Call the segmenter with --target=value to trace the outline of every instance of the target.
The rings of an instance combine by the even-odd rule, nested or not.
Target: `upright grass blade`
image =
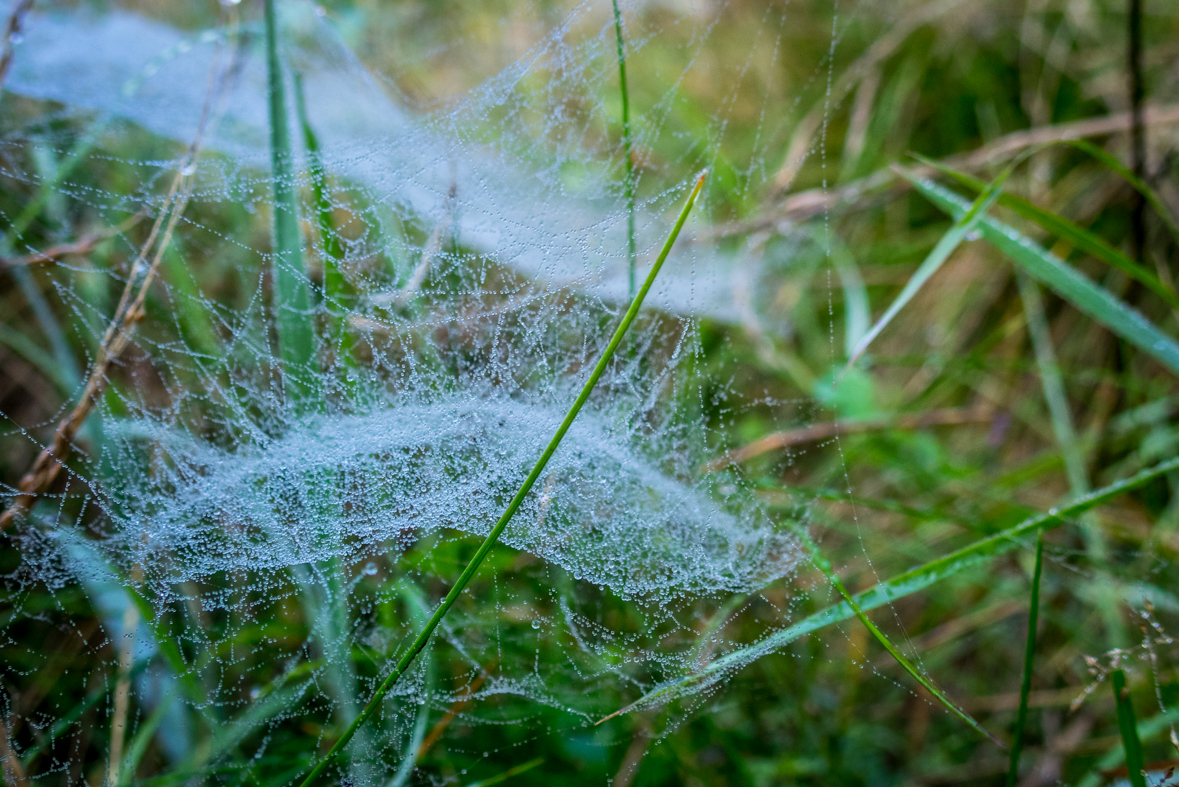
[[[265,0],[264,7],[268,81],[268,98],[273,188],[274,256],[273,260],[274,306],[285,386],[288,394],[297,406],[306,405],[314,396],[312,361],[315,351],[314,330],[309,291],[303,262],[292,169],[293,160],[285,99],[283,71],[278,49],[275,0]]]
[[[1018,777],[1018,768],[1023,746],[1023,735],[1026,724],[1035,650],[1040,586],[1042,569],[1043,539],[1043,531],[1038,532],[1029,608],[1028,631],[1023,672],[1018,710],[1013,732],[1010,760],[1006,783],[1007,787],[1015,787]]]
[[[1168,227],[1175,240],[1179,242],[1179,223],[1166,204],[1152,187],[1132,171],[1126,167],[1116,158],[1087,140],[1073,140],[1068,143],[1075,148],[1083,151],[1097,159],[1108,168],[1117,173],[1142,195]]]
[[[627,202],[628,274],[628,296],[633,298],[635,293],[637,260],[635,238],[635,175],[630,132],[629,103],[624,42],[620,9],[617,0],[612,0],[616,37],[623,134],[622,138],[625,163],[625,194]]]
[[[1161,281],[1157,274],[1119,250],[1106,243],[1103,239],[1060,216],[1037,206],[1028,200],[1005,192],[999,197],[998,204],[1014,211],[1026,219],[1034,222],[1050,233],[1118,269],[1145,286],[1174,308],[1179,308],[1179,295],[1169,286]],[[938,161],[919,156],[915,156],[921,161],[947,175],[963,185],[977,192],[985,188],[985,182]]]
[[[310,123],[305,104],[302,75],[296,71],[294,78],[296,113],[299,121],[308,158],[314,204],[316,209],[318,229],[323,250],[323,287],[325,297],[329,300],[339,299],[344,293],[345,283],[339,264],[344,255],[340,238],[334,228],[333,209],[328,193],[328,183],[317,135]]]
[[[933,275],[964,239],[974,230],[975,226],[999,197],[1002,187],[1012,170],[1010,166],[987,186],[964,214],[958,217],[951,229],[942,237],[883,315],[855,345],[844,370],[851,367],[872,342]]]
[[[1139,737],[1133,708],[1126,685],[1125,672],[1119,669],[1112,672],[1112,687],[1115,699],[1118,724],[1125,752],[1125,762],[1128,772],[1129,781],[1132,787],[1146,787],[1144,772],[1144,757]]]
[[[983,217],[977,223],[982,235],[1028,274],[1050,288],[1081,311],[1099,322],[1124,339],[1152,356],[1174,373],[1179,375],[1179,344],[1163,333],[1140,313],[1093,282],[1052,253],[1006,224],[990,217]],[[941,209],[955,216],[963,215],[972,207],[961,197],[931,181],[906,175],[915,188]]]
[[[868,617],[841,581],[828,560],[824,557],[816,544],[803,533],[803,538],[809,548],[813,562],[827,578],[840,594],[855,615],[899,664],[923,687],[950,711],[996,745],[1003,747],[1003,744],[947,696],[915,667]]]
[[[896,601],[920,591],[940,581],[1021,546],[1025,537],[1035,532],[1054,528],[1082,513],[1179,469],[1179,457],[1161,463],[1046,513],[1035,515],[1014,526],[896,576],[869,589],[853,595],[852,599],[862,612]],[[611,715],[618,715],[639,707],[649,707],[674,698],[684,691],[719,680],[726,674],[774,652],[794,641],[829,625],[847,620],[857,615],[847,600],[814,613],[793,625],[778,631],[749,646],[735,650],[713,661],[697,672],[661,684],[631,704]]]
[[[406,671],[426,644],[435,629],[470,581],[530,491],[571,426],[637,315],[644,300],[686,220],[703,186],[706,171],[699,176],[651,270],[578,396],[542,454],[498,521],[417,637],[389,675],[382,681],[369,702],[328,753],[303,780],[300,787],[309,787],[353,737],[357,731],[377,709],[388,691]]]

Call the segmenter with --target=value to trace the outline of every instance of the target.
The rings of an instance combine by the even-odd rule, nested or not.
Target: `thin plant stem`
[[[888,652],[913,678],[945,707],[975,730],[1000,747],[1005,747],[999,740],[954,702],[915,667],[871,620],[862,609],[835,572],[829,561],[823,556],[818,547],[805,533],[800,533],[809,550],[814,563],[843,598],[845,602],[856,616]]]
[[[425,646],[433,632],[470,581],[536,482],[602,375],[626,333],[637,316],[643,302],[672,247],[702,188],[706,172],[699,176],[680,214],[651,270],[584,386],[542,454],[498,521],[417,637],[392,671],[378,687],[372,698],[327,754],[302,781],[300,787],[309,787],[326,768],[380,705],[385,695],[406,671]]]
[[[622,140],[625,163],[625,192],[627,203],[628,273],[628,297],[634,298],[636,283],[636,267],[637,261],[635,235],[635,178],[630,131],[629,103],[624,42],[620,9],[617,0],[612,0],[616,37],[623,132]]]
[[[1018,768],[1023,746],[1023,735],[1026,724],[1036,642],[1040,585],[1041,581],[1043,544],[1043,530],[1039,530],[1037,538],[1034,567],[1029,607],[1028,632],[1019,704],[1013,734],[1009,769],[1006,782],[1007,787],[1014,787],[1018,777]]]
[[[1118,724],[1125,752],[1125,762],[1131,787],[1146,787],[1146,780],[1144,774],[1144,756],[1137,730],[1137,725],[1123,670],[1119,669],[1112,672],[1112,687],[1115,698]]]
[[[1133,172],[1138,178],[1146,180],[1146,146],[1143,104],[1145,92],[1143,80],[1142,45],[1142,0],[1128,0],[1127,16],[1128,28],[1128,49],[1127,53],[1131,115],[1131,147]],[[1131,229],[1134,255],[1139,262],[1143,261],[1146,242],[1145,219],[1146,199],[1141,193],[1136,193],[1132,204]]]
[[[275,0],[265,0],[264,6],[268,85],[268,102],[274,206],[273,211],[274,247],[273,251],[274,309],[285,387],[296,406],[308,404],[314,398],[310,367],[315,354],[315,341],[309,290],[304,270],[293,174],[293,160],[281,59],[279,55]]]

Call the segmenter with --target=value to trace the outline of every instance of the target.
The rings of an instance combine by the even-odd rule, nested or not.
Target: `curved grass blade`
[[[620,9],[617,0],[613,0],[613,9],[616,37],[623,134],[622,138],[625,163],[625,193],[627,204],[628,272],[628,294],[632,299],[635,293],[637,261],[635,239],[635,177],[630,130],[629,105],[625,52]]]
[[[957,217],[954,224],[939,241],[907,283],[901,292],[878,321],[856,343],[841,375],[850,368],[871,343],[942,265],[949,256],[975,227],[999,197],[1002,187],[1012,170],[1010,166],[989,184],[963,214]]]
[[[1144,197],[1167,226],[1175,240],[1179,242],[1179,224],[1167,206],[1152,187],[1108,152],[1085,140],[1071,140],[1067,144],[1092,156],[1122,177]]]
[[[977,225],[985,239],[1005,254],[1028,274],[1053,290],[1080,310],[1129,342],[1152,356],[1174,373],[1179,374],[1179,344],[1163,333],[1140,313],[1093,282],[1052,253],[1006,224],[990,217],[983,217]],[[902,173],[919,191],[941,209],[954,216],[964,215],[971,206],[960,196],[928,179],[921,179]]]
[[[1040,586],[1042,569],[1043,541],[1042,529],[1037,537],[1034,568],[1029,608],[1028,633],[1025,654],[1025,658],[1018,710],[1013,733],[1009,767],[1006,783],[1007,787],[1015,787],[1018,777],[1018,768],[1023,746],[1023,735],[1026,724],[1035,650]]]
[[[268,83],[268,99],[274,204],[273,209],[274,253],[273,265],[274,287],[274,309],[285,387],[295,404],[305,403],[313,398],[313,386],[310,376],[315,349],[314,331],[309,292],[303,262],[292,168],[293,159],[286,106],[283,73],[278,48],[275,0],[265,0],[264,6]]]
[[[1028,200],[1005,192],[999,197],[998,204],[1014,211],[1026,219],[1034,222],[1056,237],[1069,242],[1079,249],[1122,271],[1148,288],[1174,308],[1179,308],[1179,295],[1169,286],[1160,280],[1157,274],[1107,243],[1103,239],[1060,216],[1037,206]],[[952,178],[959,183],[977,192],[985,188],[985,182],[938,161],[914,154],[918,160]]]
[[[1144,757],[1140,740],[1138,736],[1135,716],[1126,683],[1124,670],[1113,670],[1111,683],[1115,699],[1118,724],[1125,752],[1125,763],[1127,768],[1129,781],[1132,787],[1147,787],[1144,775]]]
[[[1027,518],[1021,523],[894,577],[851,597],[863,612],[895,601],[920,591],[940,581],[1023,545],[1023,539],[1035,531],[1055,528],[1071,518],[1126,493],[1179,468],[1179,456],[1075,500],[1064,506]],[[821,610],[786,628],[778,631],[751,645],[729,653],[711,662],[700,671],[660,684],[631,704],[606,717],[602,721],[638,708],[661,704],[694,689],[717,682],[726,675],[780,649],[799,638],[832,624],[850,619],[856,614],[846,600]]]
[[[921,685],[950,711],[996,745],[1004,747],[1003,743],[996,738],[967,713],[951,700],[913,665],[872,621],[864,612],[854,598],[845,587],[828,560],[823,556],[818,547],[808,536],[802,534],[811,554],[814,563],[833,585],[856,616],[898,663]]]
[[[538,757],[534,759],[513,767],[502,773],[482,780],[471,783],[466,787],[489,787],[503,782],[510,778],[525,772],[541,765],[544,761],[544,757]]]
[[[369,702],[327,754],[303,780],[300,787],[309,787],[348,743],[359,729],[376,710],[389,690],[406,671],[427,643],[433,632],[467,585],[526,497],[574,421],[637,315],[644,300],[686,220],[703,186],[706,171],[699,176],[681,211],[679,216],[651,270],[578,396],[542,454],[498,521],[417,637],[392,671],[379,686]]]

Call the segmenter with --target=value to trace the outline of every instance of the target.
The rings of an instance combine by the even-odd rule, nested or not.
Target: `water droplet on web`
[[[14,45],[18,45],[23,42],[24,36],[22,32],[18,31],[14,31],[10,36],[10,42]]]
[[[539,630],[540,626],[540,621],[535,619],[531,622],[531,627],[535,630]]]
[[[974,230],[966,235],[966,241],[975,241],[979,240],[982,236],[981,231],[977,230]]]
[[[375,576],[378,572],[378,568],[374,562],[368,562],[363,569],[363,573],[368,576]]]

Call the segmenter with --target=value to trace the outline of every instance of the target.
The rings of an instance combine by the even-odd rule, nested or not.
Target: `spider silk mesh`
[[[626,208],[612,111],[602,95],[617,79],[613,25],[599,4],[580,4],[515,63],[456,101],[426,115],[407,110],[344,46],[314,5],[280,3],[294,158],[317,349],[309,369],[286,369],[277,357],[269,234],[274,206],[261,23],[246,12],[238,28],[188,33],[123,9],[53,8],[31,14],[6,87],[45,106],[44,122],[8,134],[9,178],[49,192],[46,215],[65,225],[54,200],[71,200],[111,227],[142,211],[153,220],[197,130],[217,56],[222,75],[196,163],[191,201],[173,237],[135,346],[78,441],[83,452],[64,495],[46,495],[14,535],[23,562],[7,579],[11,599],[34,587],[84,596],[102,622],[109,676],[130,676],[134,734],[154,742],[174,774],[277,773],[288,782],[357,715],[497,519],[564,416],[626,308]],[[704,472],[717,450],[708,412],[735,406],[727,380],[699,367],[698,319],[743,320],[752,309],[775,331],[789,333],[789,323],[758,285],[765,275],[740,248],[707,239],[705,207],[698,206],[615,359],[490,558],[422,655],[336,766],[354,784],[408,784],[427,728],[457,706],[460,726],[578,730],[664,682],[695,671],[725,644],[698,639],[705,622],[731,594],[752,593],[793,573],[798,544],[734,471]],[[90,346],[103,334],[144,233],[128,228],[114,235],[106,263],[61,263],[53,287],[70,316],[69,331]],[[690,141],[659,190],[643,193],[635,217],[641,276],[658,250],[707,150]],[[324,297],[325,240],[315,228],[309,156],[295,111],[294,72],[298,73],[327,174],[346,293]],[[665,134],[675,89],[647,113],[640,136]],[[702,48],[717,17],[676,12],[669,24],[695,26],[691,45]],[[314,404],[292,402],[283,377],[296,373],[312,381]],[[122,172],[118,190],[79,175],[85,167]],[[276,747],[290,728],[310,741],[294,754]],[[62,378],[71,402],[81,393],[79,371]],[[775,247],[768,266],[791,264],[791,248]],[[627,41],[637,51],[660,34],[652,29]],[[780,8],[769,36],[755,46],[778,47]],[[719,677],[680,690],[707,696]],[[140,141],[152,155],[131,155],[125,140]]]

